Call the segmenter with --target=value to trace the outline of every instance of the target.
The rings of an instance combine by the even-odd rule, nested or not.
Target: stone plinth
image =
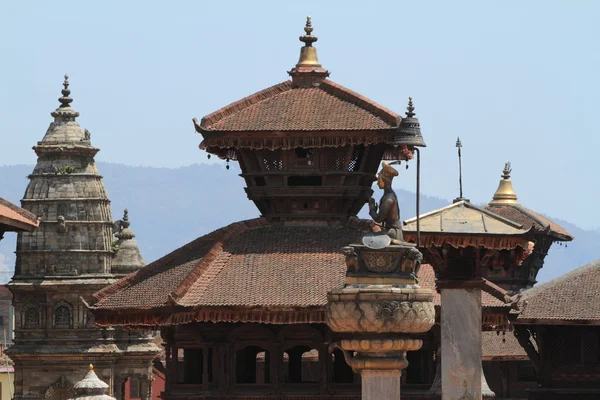
[[[441,314],[442,355],[441,364],[443,400],[449,400],[482,399],[482,375],[481,360],[482,356],[481,317],[481,289],[475,288],[445,288],[442,285],[441,294],[442,309]]]

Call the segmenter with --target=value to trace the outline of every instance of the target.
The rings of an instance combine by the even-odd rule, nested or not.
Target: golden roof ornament
[[[316,48],[311,45],[318,40],[318,37],[312,35],[313,29],[310,16],[307,16],[306,21],[305,28],[304,26],[305,35],[300,36],[299,40],[305,44],[305,46],[301,48],[301,52],[299,60],[296,66],[297,68],[304,67],[322,67],[318,60]]]
[[[510,175],[512,171],[510,162],[506,162],[503,171],[502,178],[490,204],[491,205],[499,205],[516,204],[520,204],[517,200],[517,196],[513,188],[512,183],[510,179]]]
[[[305,34],[299,37],[299,40],[305,44],[301,49],[299,60],[295,67],[287,73],[292,77],[292,81],[295,87],[316,87],[325,79],[329,76],[329,72],[319,63],[317,55],[317,50],[312,44],[319,39],[311,34],[313,30],[310,15],[306,20],[306,24],[304,28]]]

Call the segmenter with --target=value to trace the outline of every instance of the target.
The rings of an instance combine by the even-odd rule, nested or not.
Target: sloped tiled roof
[[[327,291],[344,286],[346,267],[341,248],[349,244],[358,242],[367,230],[371,230],[372,222],[353,218],[341,225],[282,226],[269,224],[265,219],[255,219],[236,223],[199,238],[97,293],[95,306],[98,323],[156,325],[194,320],[251,321],[287,323],[299,320],[303,322],[324,322],[324,307],[327,302]],[[429,265],[423,265],[419,271],[420,287],[435,289],[434,269]],[[506,303],[483,291],[481,304],[485,307],[506,307]],[[436,305],[440,305],[440,296],[436,293],[434,299]],[[117,314],[130,316],[115,320]],[[292,318],[290,312],[296,312]]]
[[[504,334],[491,331],[484,331],[482,334],[482,359],[487,361],[492,360],[506,359],[515,360],[527,360],[529,359],[524,349],[520,345],[512,332],[507,332]]]
[[[519,204],[508,204],[504,205],[489,205],[484,208],[494,213],[523,225],[526,230],[531,228],[537,231],[544,231],[548,230],[548,233],[554,236],[559,240],[569,241],[573,240],[573,236],[567,232],[564,228],[538,213],[524,207]]]
[[[28,211],[17,206],[0,197],[0,227],[8,228],[9,231],[16,230],[20,231],[23,230],[31,231],[36,228],[39,224],[37,216]]]
[[[523,292],[517,299],[520,312],[515,323],[520,324],[539,323],[537,324],[553,323],[560,321],[573,324],[586,324],[600,322],[600,274],[600,259],[552,280],[536,286]]]
[[[313,87],[295,87],[290,80],[263,90],[229,105],[204,117],[197,128],[204,132],[263,131],[346,131],[383,130],[396,128],[401,120],[399,115],[376,103],[348,89],[329,80],[325,80]]]
[[[185,307],[222,306],[235,306],[250,307],[257,306],[300,307],[323,306],[326,302],[326,291],[343,285],[346,269],[341,248],[349,243],[358,241],[370,225],[369,221],[354,220],[342,226],[271,226],[264,218],[235,223],[192,242],[96,294],[98,309],[145,309],[169,305]]]

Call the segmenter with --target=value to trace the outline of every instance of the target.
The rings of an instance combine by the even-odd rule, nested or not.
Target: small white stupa
[[[74,385],[75,395],[71,400],[116,400],[115,398],[105,394],[109,387],[109,385],[99,379],[95,372],[92,364],[90,364],[88,372],[83,379]]]

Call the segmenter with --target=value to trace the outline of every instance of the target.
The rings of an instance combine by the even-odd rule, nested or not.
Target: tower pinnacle
[[[73,109],[72,109],[70,104],[73,100],[70,96],[69,98],[71,92],[69,88],[69,76],[65,73],[63,83],[62,96],[58,99],[61,105],[53,112],[51,114],[55,119],[57,121],[61,120],[64,121],[74,121],[77,116],[78,118],[79,113]]]
[[[502,178],[490,204],[491,205],[514,204],[519,204],[516,193],[513,188],[512,183],[510,179],[510,175],[512,171],[510,162],[506,162],[502,174]]]

